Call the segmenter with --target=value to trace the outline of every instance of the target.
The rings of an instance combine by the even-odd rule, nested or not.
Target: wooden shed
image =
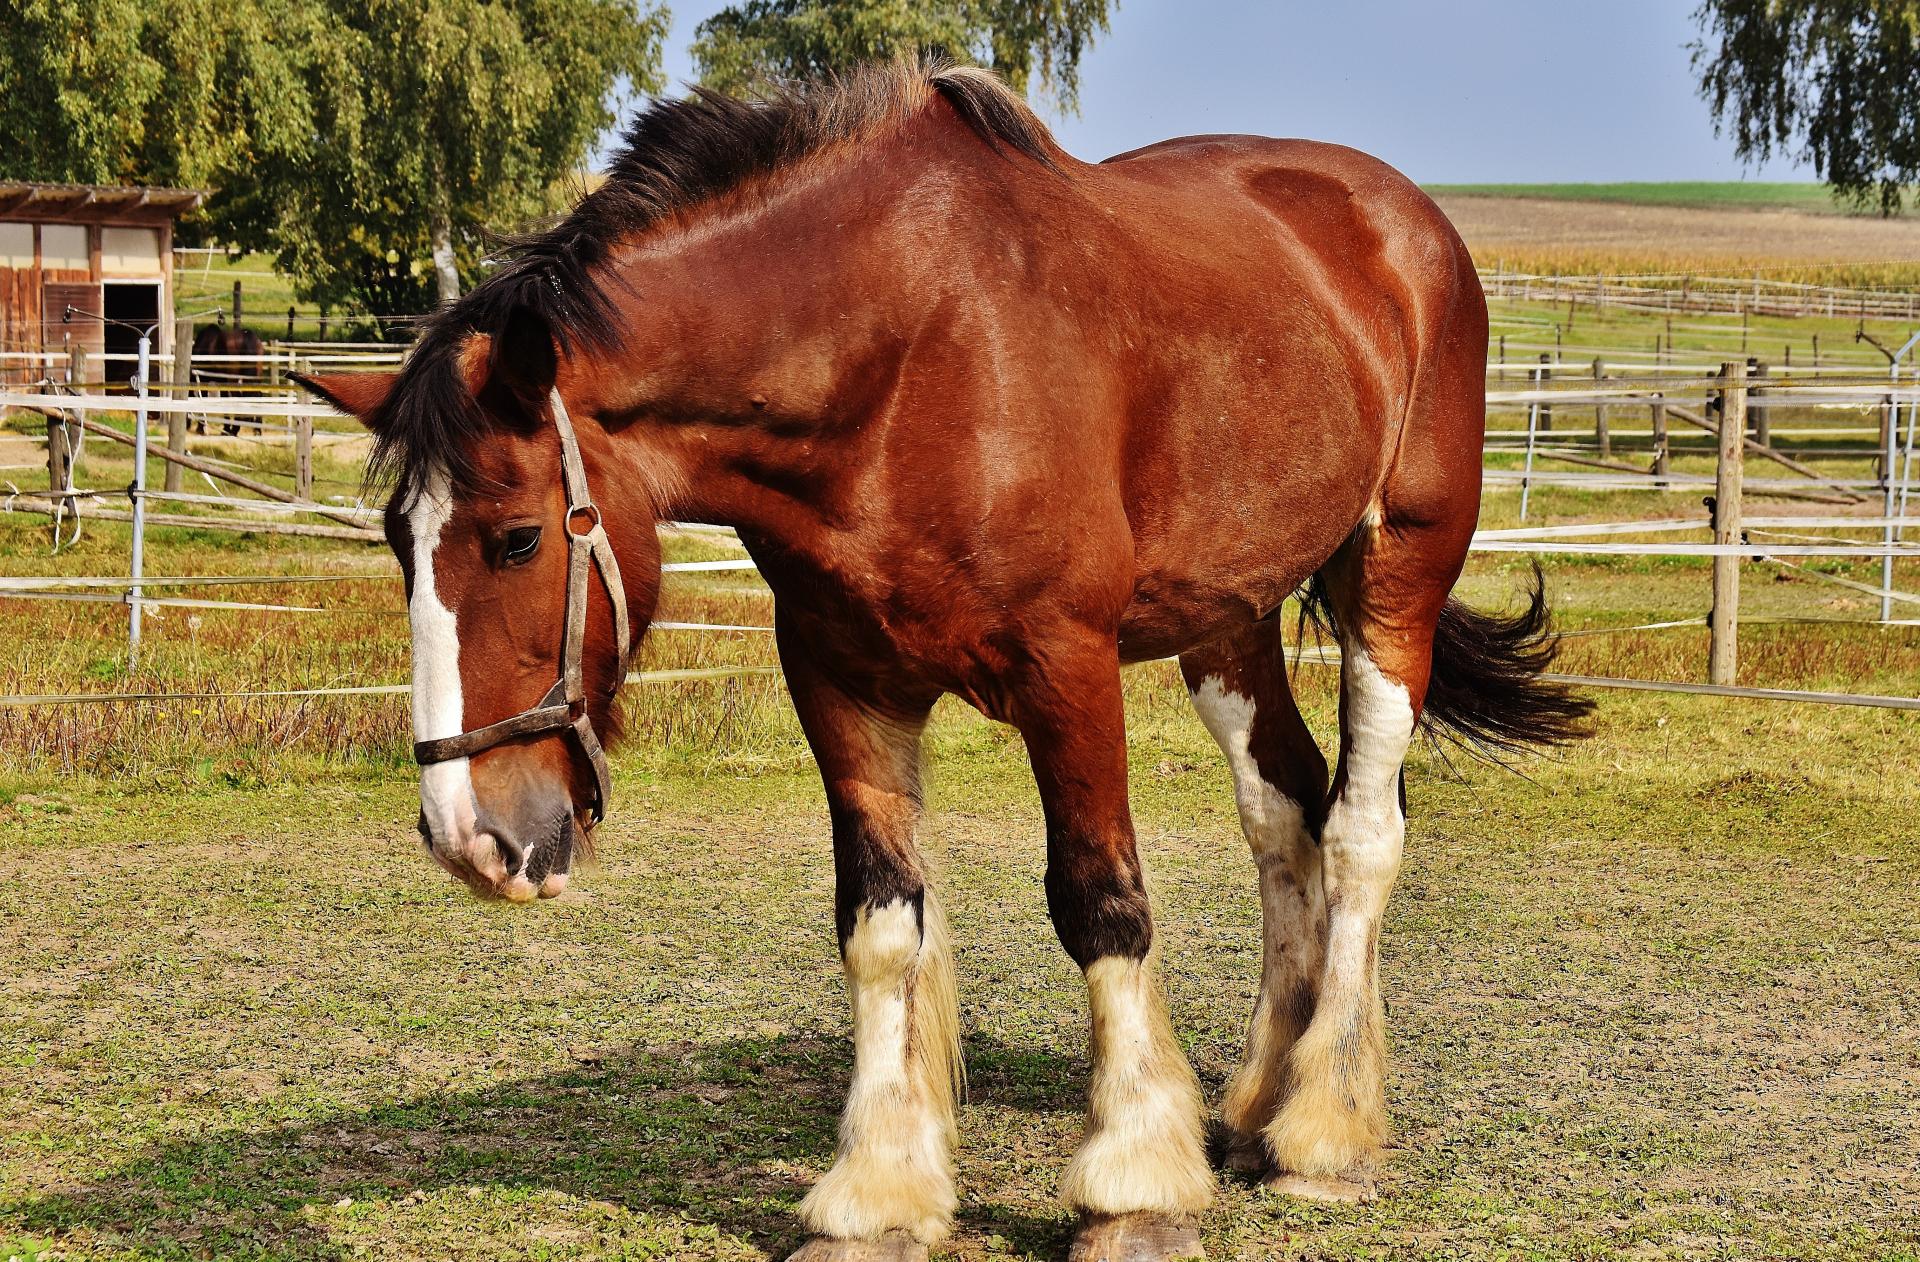
[[[155,324],[154,353],[171,354],[173,337],[172,240],[175,220],[199,207],[207,195],[203,190],[33,183],[0,181],[0,379],[17,382],[37,378],[46,371],[46,353],[64,353],[76,347],[115,358],[88,364],[88,379],[122,381],[131,376],[139,329]],[[79,314],[63,320],[70,306]]]

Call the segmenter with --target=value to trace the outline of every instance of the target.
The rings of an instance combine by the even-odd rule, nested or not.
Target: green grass
[[[1820,214],[1878,214],[1877,208],[1860,209],[1835,198],[1829,185],[1811,182],[1684,181],[1675,182],[1437,184],[1422,186],[1431,195],[1518,198],[1618,203],[1666,207],[1722,209],[1787,210]]]

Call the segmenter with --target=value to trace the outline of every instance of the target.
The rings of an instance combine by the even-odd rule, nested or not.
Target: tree
[[[1731,129],[1739,157],[1756,160],[1797,150],[1839,194],[1863,205],[1876,199],[1884,214],[1899,211],[1905,190],[1920,181],[1920,19],[1920,0],[1704,0],[1694,16],[1705,37],[1692,46],[1694,68],[1701,73],[1701,93],[1711,104],[1718,126]]]
[[[289,0],[226,7],[215,0],[0,0],[0,177],[57,182],[205,185],[273,137],[298,135],[306,113],[297,12]]]
[[[33,179],[180,184],[214,188],[204,229],[218,239],[272,252],[304,297],[389,314],[420,312],[452,296],[481,264],[489,237],[563,205],[562,179],[580,169],[591,146],[615,118],[617,85],[656,91],[667,16],[652,0],[175,0],[0,0],[0,175]]]
[[[892,0],[744,0],[701,22],[692,51],[706,86],[733,93],[750,92],[774,79],[807,77],[842,70],[858,63],[929,52],[991,67],[1024,93],[1036,82],[1068,109],[1077,105],[1079,59],[1096,34],[1106,32],[1113,0]]]

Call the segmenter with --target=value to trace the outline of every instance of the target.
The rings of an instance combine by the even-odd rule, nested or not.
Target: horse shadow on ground
[[[829,1161],[851,1062],[844,1039],[811,1035],[629,1048],[559,1073],[458,1092],[434,1093],[262,1130],[229,1129],[155,1145],[89,1184],[0,1203],[0,1219],[56,1242],[75,1233],[174,1255],[345,1259],[353,1252],[306,1211],[342,1201],[396,1203],[450,1189],[559,1193],[717,1228],[779,1259],[803,1238],[792,1212],[813,1170]],[[972,1101],[1035,1114],[1081,1108],[1088,1072],[1084,1059],[969,1036],[965,1048]],[[1044,1256],[1064,1252],[1069,1230],[1064,1217],[1030,1215],[1006,1204],[963,1203],[960,1225],[998,1236],[1016,1251]]]

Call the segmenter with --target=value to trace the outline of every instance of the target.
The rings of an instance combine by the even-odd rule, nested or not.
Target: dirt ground
[[[1885,219],[1764,210],[1655,207],[1617,203],[1451,195],[1437,199],[1481,262],[1489,264],[1503,252],[1525,254],[1554,251],[1682,260],[1743,260],[1764,256],[1775,262],[1843,263],[1920,262],[1920,216]]]
[[[19,795],[0,810],[0,959],[0,1258],[777,1259],[797,1243],[792,1206],[829,1159],[848,1068],[845,1005],[833,951],[827,823],[803,751],[748,766],[622,775],[600,858],[559,902],[525,910],[479,906],[418,855],[408,778],[172,795],[113,786]],[[1915,725],[1903,715],[1717,709],[1706,699],[1609,700],[1600,737],[1571,760],[1450,779],[1424,756],[1411,771],[1412,837],[1383,943],[1396,1134],[1374,1205],[1322,1207],[1225,1181],[1203,1227],[1212,1259],[1920,1259],[1920,942],[1913,931]],[[1040,819],[1016,740],[955,709],[938,730],[926,851],[956,928],[970,1094],[961,1122],[962,1211],[942,1259],[1059,1258],[1070,1230],[1053,1192],[1079,1131],[1087,1076],[1084,990],[1045,922]],[[1234,1064],[1258,966],[1257,897],[1221,763],[1192,719],[1149,716],[1135,729],[1134,784],[1177,1028],[1212,1098]]]

